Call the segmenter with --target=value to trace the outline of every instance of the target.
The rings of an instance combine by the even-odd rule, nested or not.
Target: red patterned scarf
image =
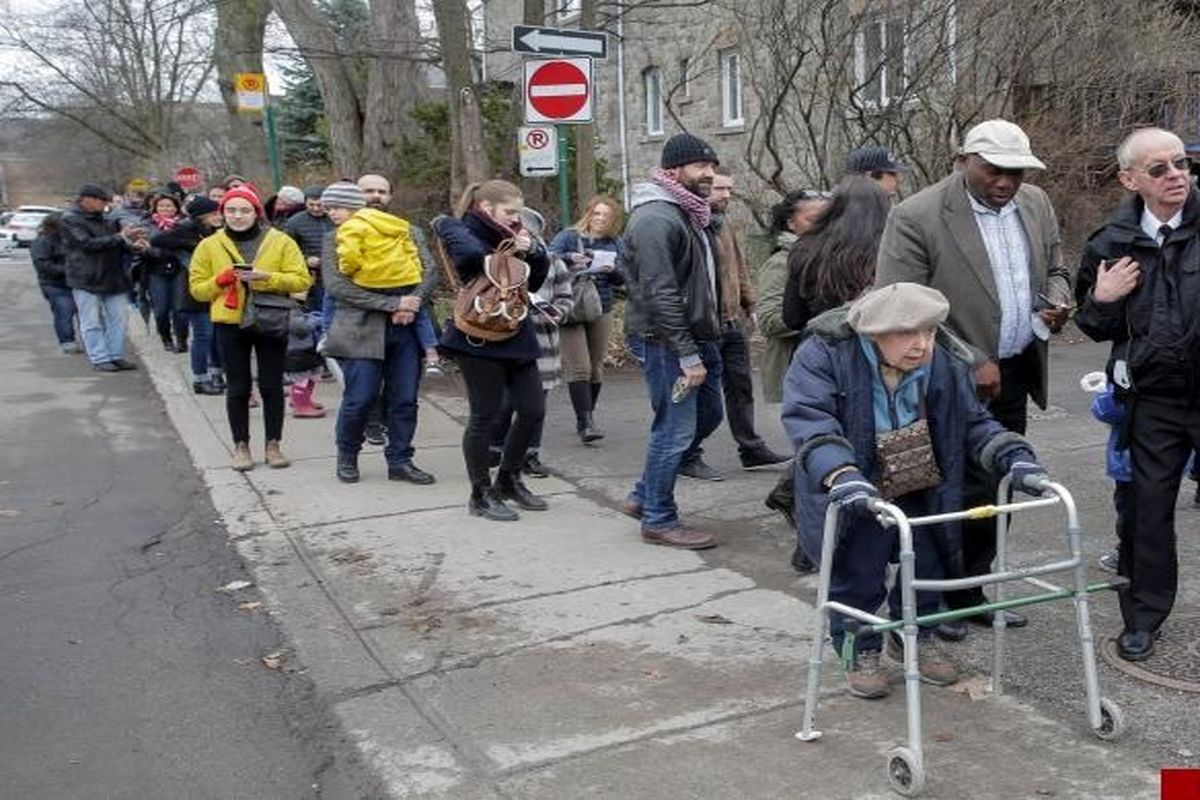
[[[693,225],[698,231],[703,232],[711,222],[712,212],[707,199],[694,194],[676,180],[674,176],[666,170],[656,167],[650,175],[654,183],[672,195],[676,201],[687,213]]]

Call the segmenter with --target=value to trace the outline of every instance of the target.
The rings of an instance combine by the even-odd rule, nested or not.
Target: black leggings
[[[545,402],[536,361],[519,362],[455,353],[455,360],[466,383],[469,407],[469,420],[463,438],[463,449],[468,475],[475,493],[491,485],[489,469],[489,437],[498,417],[502,411],[506,393],[517,416],[506,437],[501,462],[501,470],[518,474],[524,462],[529,444],[541,425],[545,414]]]
[[[218,323],[214,325],[214,334],[225,366],[227,383],[226,408],[232,436],[234,443],[249,442],[249,401],[252,385],[251,356],[252,350],[257,359],[258,383],[261,396],[266,441],[279,441],[282,435],[284,411],[283,375],[287,344],[287,338],[265,337],[242,329],[236,324]]]

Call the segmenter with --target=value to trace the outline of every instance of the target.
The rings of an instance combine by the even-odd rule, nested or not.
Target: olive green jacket
[[[769,403],[782,403],[782,387],[793,353],[800,339],[800,332],[791,330],[783,322],[783,300],[788,271],[788,256],[798,237],[789,231],[779,233],[776,239],[776,248],[770,257],[759,266],[756,277],[758,326],[766,341],[761,370],[764,400]]]

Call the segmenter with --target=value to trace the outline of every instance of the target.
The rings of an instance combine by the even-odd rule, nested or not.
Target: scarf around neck
[[[707,200],[693,193],[676,180],[669,172],[661,168],[655,168],[651,174],[653,182],[670,194],[688,215],[693,227],[702,232],[708,227],[712,219],[712,212]]]
[[[151,220],[158,229],[165,232],[171,231],[179,221],[179,216],[168,214],[161,214],[156,212],[151,215]]]

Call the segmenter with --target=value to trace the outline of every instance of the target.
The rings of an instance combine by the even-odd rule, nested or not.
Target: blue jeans
[[[199,380],[207,376],[211,368],[220,368],[222,364],[213,332],[213,325],[209,310],[201,311],[185,311],[180,313],[186,320],[192,331],[192,341],[189,349],[190,363],[194,379]]]
[[[74,327],[74,319],[76,315],[76,306],[70,289],[59,286],[41,285],[40,288],[52,311],[53,325],[59,344],[73,344],[76,339]]]
[[[180,272],[174,275],[152,274],[147,275],[147,286],[158,335],[165,341],[169,341],[173,338],[182,340],[186,337],[187,327],[182,313],[178,310],[181,288],[181,284],[187,281],[187,272]]]
[[[84,344],[89,360],[93,365],[110,362],[124,357],[126,315],[129,301],[126,293],[98,294],[75,288],[72,293],[78,311]]]
[[[356,455],[361,449],[369,411],[379,394],[381,384],[384,388],[384,414],[388,432],[388,442],[384,452],[388,465],[394,467],[411,463],[414,451],[412,444],[417,422],[417,401],[421,369],[421,348],[413,325],[394,325],[388,322],[384,359],[346,358],[338,359],[346,382],[336,427],[336,441],[339,454]]]
[[[695,438],[708,436],[721,424],[723,416],[720,355],[716,343],[699,342],[700,355],[707,372],[704,384],[693,389],[680,403],[673,403],[671,397],[674,384],[682,374],[677,354],[655,341],[630,336],[631,342],[644,357],[642,367],[654,415],[648,441],[644,471],[629,498],[642,506],[642,526],[649,528],[679,527],[678,509],[673,498],[677,473],[684,454]]]
[[[423,352],[437,347],[438,337],[432,319],[431,310],[423,305],[418,311],[412,323]]]

